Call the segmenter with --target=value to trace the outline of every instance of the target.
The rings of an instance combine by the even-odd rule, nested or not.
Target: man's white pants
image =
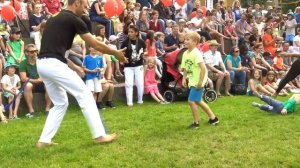
[[[126,93],[127,105],[133,105],[133,90],[134,80],[137,88],[138,99],[138,103],[143,103],[144,82],[144,73],[143,66],[138,66],[136,67],[126,67],[124,68],[125,82],[125,89]]]
[[[40,76],[45,84],[48,91],[49,96],[54,105],[54,107],[50,109],[45,125],[40,138],[38,142],[50,143],[52,139],[55,135],[62,121],[67,109],[68,105],[68,101],[67,92],[76,98],[77,101],[90,128],[93,138],[95,138],[106,135],[104,126],[102,122],[94,99],[92,94],[79,76],[64,63],[54,58],[44,58],[46,59],[37,60],[37,69]]]

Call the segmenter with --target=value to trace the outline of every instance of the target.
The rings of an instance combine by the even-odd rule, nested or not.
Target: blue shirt
[[[296,22],[299,23],[300,21],[300,14],[298,13],[296,13],[295,16]]]
[[[162,42],[158,41],[156,41],[155,44],[156,47],[159,51],[164,52],[165,52],[163,46]],[[158,53],[157,54],[158,56],[162,56]]]
[[[101,56],[97,55],[96,56],[86,55],[86,56],[83,61],[83,67],[85,67],[90,70],[93,70],[97,68],[103,68],[103,60]],[[87,71],[86,76],[86,80],[88,80],[98,77],[96,78],[101,78],[101,76],[100,72],[98,73],[88,73]]]
[[[241,62],[241,58],[239,55],[236,60],[234,59],[232,55],[227,55],[227,56],[224,61],[224,63],[226,67],[227,69],[228,67],[227,66],[227,62],[229,59],[232,63],[232,67],[237,68],[239,67],[239,62]]]
[[[179,45],[179,39],[174,37],[171,33],[170,35],[166,36],[165,40],[164,41],[165,44],[169,47],[174,45],[175,43],[178,47]],[[169,50],[165,52],[170,52],[175,50],[177,49],[172,49],[174,50]]]
[[[233,9],[233,11],[235,15],[235,21],[236,21],[240,20],[241,16],[241,12],[240,9]]]

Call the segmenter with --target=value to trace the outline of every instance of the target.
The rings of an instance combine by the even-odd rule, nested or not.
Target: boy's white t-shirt
[[[17,87],[18,82],[20,82],[20,79],[18,75],[14,74],[11,78],[9,75],[4,75],[1,80],[2,85],[3,84],[7,84],[8,85],[8,89],[12,89],[13,87]]]

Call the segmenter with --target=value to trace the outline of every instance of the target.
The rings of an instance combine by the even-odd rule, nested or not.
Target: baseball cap
[[[5,63],[4,68],[5,69],[9,68],[10,67],[15,67],[16,69],[17,65],[15,64],[9,63]]]
[[[22,31],[17,27],[12,27],[11,30],[11,34],[21,33],[20,32]]]

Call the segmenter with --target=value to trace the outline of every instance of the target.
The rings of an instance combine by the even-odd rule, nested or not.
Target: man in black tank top
[[[68,105],[68,101],[67,92],[75,97],[79,104],[90,128],[95,143],[104,143],[113,141],[117,137],[115,133],[111,134],[107,134],[102,123],[95,101],[91,93],[79,76],[84,76],[84,72],[82,68],[77,66],[65,57],[65,52],[71,48],[73,40],[76,34],[79,34],[84,41],[97,50],[108,54],[115,55],[122,62],[127,62],[127,59],[124,57],[123,50],[115,50],[110,48],[106,45],[98,41],[90,34],[86,24],[80,17],[87,12],[88,6],[87,0],[68,0],[68,5],[67,9],[62,11],[57,15],[48,20],[46,27],[43,33],[39,58],[37,61],[37,69],[40,76],[45,84],[54,107],[50,110],[42,133],[36,147],[43,147],[53,145],[52,139],[55,135],[66,112]]]

